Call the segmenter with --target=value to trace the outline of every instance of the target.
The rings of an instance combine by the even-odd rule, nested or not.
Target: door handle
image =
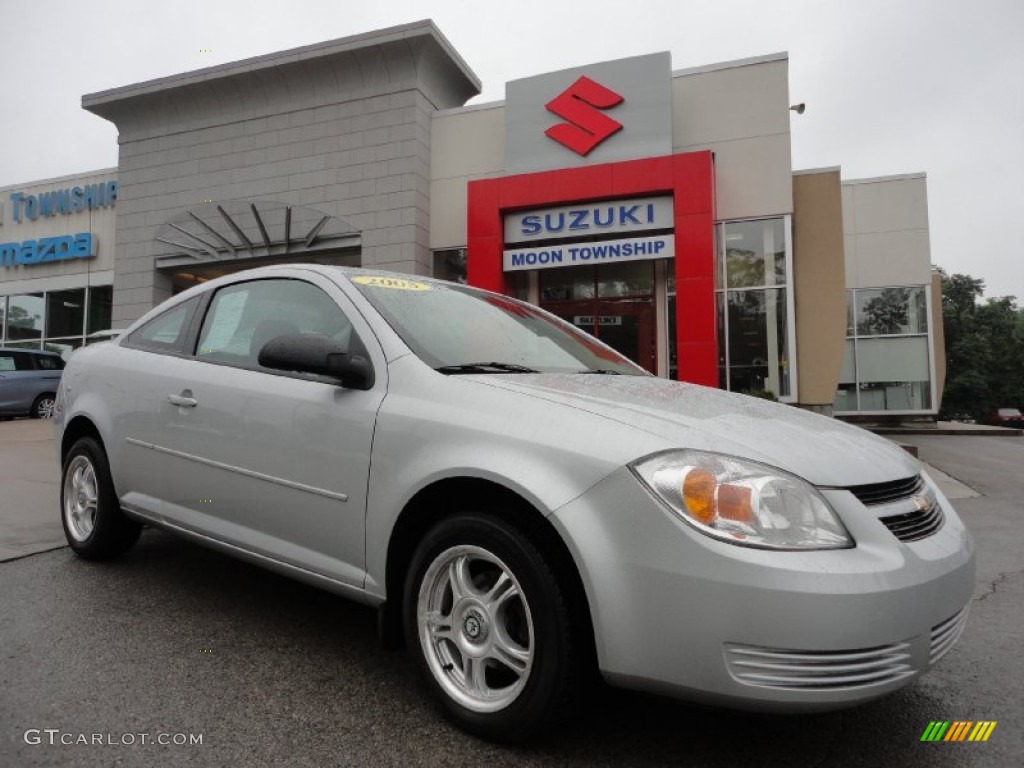
[[[193,397],[190,390],[185,390],[179,395],[168,395],[167,398],[168,402],[179,407],[186,407],[191,408],[197,406],[197,400]]]

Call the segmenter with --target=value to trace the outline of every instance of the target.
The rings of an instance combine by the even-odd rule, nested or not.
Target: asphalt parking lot
[[[955,505],[978,540],[979,569],[970,622],[958,646],[928,675],[901,693],[857,709],[816,716],[763,716],[722,711],[602,688],[588,700],[568,725],[543,744],[512,750],[481,742],[446,725],[426,700],[403,653],[379,649],[373,611],[149,529],[127,557],[110,564],[83,563],[64,548],[52,549],[62,541],[57,510],[58,471],[48,424],[39,422],[0,422],[0,749],[2,766],[324,765],[731,766],[1014,766],[1024,764],[1024,610],[1024,438],[900,437],[919,446],[921,458],[979,493],[956,493]],[[986,743],[921,743],[921,734],[932,720],[994,720],[999,723]]]

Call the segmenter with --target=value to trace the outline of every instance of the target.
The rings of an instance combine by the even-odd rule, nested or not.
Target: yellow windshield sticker
[[[431,290],[431,286],[427,284],[404,279],[379,276],[358,276],[351,279],[353,282],[362,285],[399,290],[422,291],[426,291]]]

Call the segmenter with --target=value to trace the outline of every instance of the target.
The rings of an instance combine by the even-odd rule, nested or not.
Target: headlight
[[[683,450],[660,454],[638,461],[631,467],[635,474],[675,513],[694,528],[712,537],[735,544],[769,549],[794,550],[834,549],[852,547],[853,540],[828,504],[812,486],[800,478],[773,467],[714,453]]]

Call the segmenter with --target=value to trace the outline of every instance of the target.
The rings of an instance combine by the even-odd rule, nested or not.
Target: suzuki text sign
[[[505,166],[508,173],[560,168],[671,154],[671,62],[669,53],[664,52],[585,66],[508,82],[506,88],[505,118],[506,122]]]
[[[535,210],[519,211],[505,215],[504,224],[504,243],[512,243],[624,233],[636,233],[654,230],[669,230],[674,226],[672,197],[668,196],[659,196],[587,203]]]

